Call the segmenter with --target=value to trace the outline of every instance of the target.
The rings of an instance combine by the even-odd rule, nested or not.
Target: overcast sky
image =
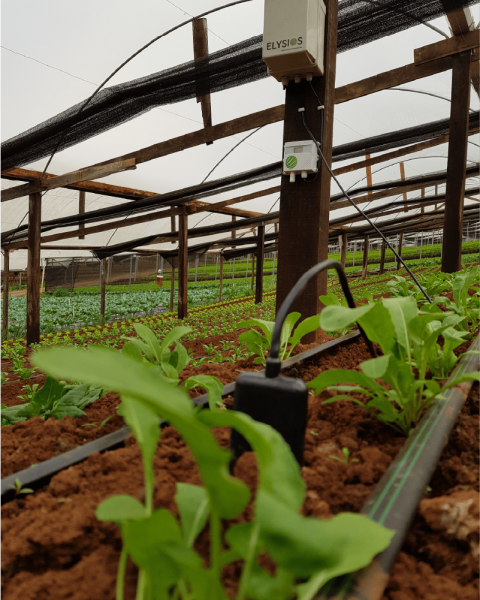
[[[193,16],[219,5],[218,0],[135,0],[84,0],[81,5],[63,0],[2,0],[2,140],[6,140],[53,116],[88,97],[99,83],[103,80],[129,56],[154,37]],[[202,128],[201,106],[193,99],[150,111],[136,119],[57,154],[49,168],[51,173],[62,174]],[[449,117],[450,102],[418,94],[383,91],[335,107],[334,145]],[[220,158],[247,134],[243,134],[204,146],[191,149],[139,165],[136,170],[110,176],[100,181],[161,193],[200,183]],[[439,34],[420,24],[408,30],[339,55],[337,59],[337,87],[342,85],[413,62],[413,49],[442,40]],[[282,85],[271,77],[254,83],[212,94],[213,125],[283,103]],[[193,59],[192,28],[189,24],[150,47],[119,72],[108,85],[113,85],[169,68]],[[254,0],[208,16],[210,53],[263,32],[263,0]],[[282,122],[265,127],[256,133],[225,160],[212,178],[222,177],[279,160],[282,155]],[[446,168],[447,146],[441,145],[417,154],[425,158],[405,162],[406,177]],[[63,189],[47,194],[43,204],[43,219],[76,212],[78,193]],[[403,86],[451,97],[451,71]],[[26,198],[2,204],[2,231],[17,226],[26,211]],[[239,208],[268,212],[277,198],[270,196],[242,204]],[[383,164],[374,168],[374,182],[399,178],[399,165],[376,172]],[[87,211],[122,201],[87,194]],[[135,236],[163,230],[166,221],[135,228]],[[366,174],[359,171],[342,176],[343,183],[349,187]],[[87,238],[86,244],[106,243],[111,234]],[[442,17],[432,23],[449,34],[447,20]],[[469,159],[478,161],[478,148],[469,143]],[[48,160],[43,159],[28,166],[41,171]],[[225,220],[224,216],[212,215],[204,224]],[[478,97],[472,89],[471,106],[478,110]],[[278,184],[271,181],[255,187],[248,187],[248,191]],[[472,8],[476,23],[480,18],[479,7]],[[122,241],[125,233],[119,232],[111,243]],[[23,263],[23,251],[11,257]],[[16,183],[2,180],[2,189]],[[232,193],[214,198],[234,197]],[[332,193],[338,192],[333,182]]]

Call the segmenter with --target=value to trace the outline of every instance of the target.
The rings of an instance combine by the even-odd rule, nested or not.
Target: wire
[[[392,251],[397,259],[397,262],[401,262],[404,267],[412,278],[425,297],[428,302],[432,304],[432,301],[404,260],[401,257],[383,234],[364,212],[350,197],[334,174],[324,156],[319,144],[306,124],[304,110],[299,112],[301,112],[303,124],[307,132],[317,147],[321,157],[331,176],[335,181],[343,194],[351,204],[363,217],[379,235],[385,240],[386,244]]]
[[[421,90],[417,90],[409,88],[404,88],[394,87],[392,88],[388,88],[382,91],[400,91],[416,93],[422,94],[430,96],[447,101],[451,104],[452,100],[444,96],[439,95],[434,93]],[[474,113],[476,112],[474,109],[470,108],[469,109],[470,112]]]
[[[263,125],[258,128],[249,134],[238,143],[229,151],[228,151],[223,157],[213,168],[207,175],[201,183],[202,185],[207,179],[220,164],[240,145],[247,139],[265,126]]]
[[[158,40],[166,36],[174,31],[195,20],[229,7],[243,3],[253,1],[251,0],[235,0],[234,2],[212,9],[203,13],[176,26],[156,37],[149,42],[132,55],[108,76],[103,82],[82,105],[75,116],[78,116],[88,105],[95,96],[106,84],[112,78],[128,63],[134,58],[151,45]],[[69,127],[67,126],[62,133],[50,157],[40,178],[40,180],[43,178],[54,156],[64,139]]]
[[[179,6],[175,4],[169,0],[164,0],[185,14],[191,17],[195,18],[194,16],[189,13]],[[228,42],[223,38],[214,32],[209,28],[208,27],[208,31],[211,33],[226,44],[229,45],[229,42]]]

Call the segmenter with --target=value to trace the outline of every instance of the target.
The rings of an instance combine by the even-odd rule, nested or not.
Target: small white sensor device
[[[315,144],[311,139],[304,141],[286,142],[284,148],[283,171],[283,175],[290,175],[290,181],[294,183],[296,174],[300,174],[304,180],[309,173],[317,173],[318,169],[318,150]]]
[[[323,0],[265,0],[263,47],[263,59],[267,66],[269,75],[286,85],[290,79],[299,80],[306,77],[319,76],[324,75],[324,41],[326,8]]]

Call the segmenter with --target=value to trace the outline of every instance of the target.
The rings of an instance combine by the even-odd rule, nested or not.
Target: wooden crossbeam
[[[204,65],[208,64],[208,37],[207,18],[192,20],[193,40],[193,44],[195,64],[195,70],[201,69]],[[207,82],[203,81],[201,87],[196,80],[196,92],[197,102],[201,103],[203,121],[204,127],[208,127],[212,126],[211,102],[210,90]],[[211,141],[206,144],[210,145],[214,142]]]
[[[480,36],[478,31],[468,31],[467,33],[463,33],[455,36],[414,50],[414,63],[417,65],[432,61],[461,52],[474,49],[480,46]]]
[[[2,190],[1,197],[2,202],[43,191],[49,190],[88,180],[105,177],[112,174],[129,170],[136,169],[135,158],[124,159],[99,166],[95,166],[82,169],[53,178],[45,178],[40,181]]]

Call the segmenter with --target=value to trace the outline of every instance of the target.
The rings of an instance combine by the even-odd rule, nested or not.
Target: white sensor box
[[[263,59],[267,65],[269,74],[281,82],[286,77],[293,78],[297,75],[305,78],[308,72],[315,76],[324,75],[324,41],[326,8],[323,0],[265,0],[263,47]]]
[[[283,174],[289,175],[301,173],[304,178],[309,173],[315,173],[319,170],[317,166],[318,160],[318,151],[315,144],[311,139],[306,141],[297,141],[285,143],[284,149],[283,170]]]

